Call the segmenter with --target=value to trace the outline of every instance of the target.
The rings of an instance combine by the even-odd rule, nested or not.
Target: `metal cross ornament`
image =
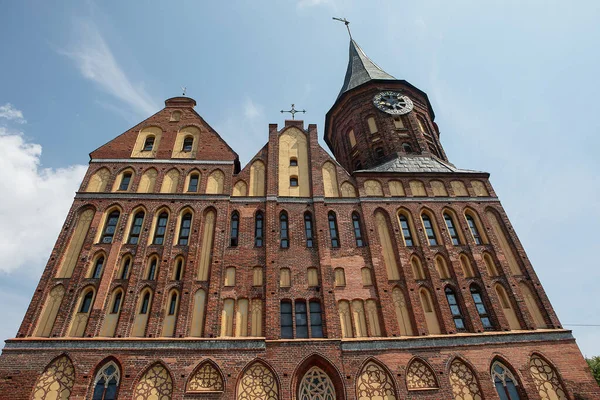
[[[298,113],[306,113],[306,110],[296,110],[294,104],[291,104],[291,109],[286,111],[282,110],[279,112],[284,113],[286,112],[291,114],[292,116],[292,120],[296,119],[295,118],[295,114]]]
[[[342,18],[332,17],[333,20],[339,21],[344,23],[348,31],[348,33],[350,37],[350,39],[352,39],[351,32],[349,27],[350,21],[346,20],[348,19]]]
[[[183,93],[181,94],[184,96],[186,95],[187,87],[181,87]]]

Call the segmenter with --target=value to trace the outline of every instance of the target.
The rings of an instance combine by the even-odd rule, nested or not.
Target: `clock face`
[[[391,91],[385,91],[379,93],[374,97],[373,102],[376,107],[381,110],[389,114],[397,115],[401,115],[409,113],[413,108],[413,104],[409,97],[405,96],[400,93]]]

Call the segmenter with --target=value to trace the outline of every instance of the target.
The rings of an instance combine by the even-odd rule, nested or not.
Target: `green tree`
[[[600,385],[600,356],[596,356],[591,358],[586,358],[586,360],[591,369],[592,374],[596,380],[599,385]]]

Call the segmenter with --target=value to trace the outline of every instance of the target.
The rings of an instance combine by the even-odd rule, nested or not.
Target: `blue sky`
[[[234,147],[244,165],[267,141],[268,123],[284,123],[279,111],[293,103],[306,110],[305,123],[317,123],[322,136],[324,117],[341,87],[348,57],[348,38],[344,26],[331,20],[332,15],[349,18],[354,37],[368,55],[388,73],[408,81],[428,93],[435,110],[443,144],[451,161],[459,167],[487,171],[562,323],[573,330],[584,355],[600,355],[600,327],[573,327],[566,324],[600,324],[600,302],[593,300],[600,283],[597,228],[600,223],[599,132],[599,91],[600,4],[596,1],[424,1],[420,2],[315,0],[201,2],[196,1],[92,2],[75,1],[49,2],[26,0],[3,4],[0,19],[0,191],[0,302],[5,305],[0,311],[0,339],[14,337],[89,160],[88,153],[160,109],[165,99],[179,94],[183,85],[198,103],[196,110]]]

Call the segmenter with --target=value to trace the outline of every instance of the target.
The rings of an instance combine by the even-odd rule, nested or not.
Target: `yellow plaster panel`
[[[160,143],[162,132],[161,128],[157,127],[148,127],[142,129],[139,133],[131,155],[132,158],[153,158],[155,157]],[[144,151],[144,146],[147,136],[154,136],[155,139],[153,147],[151,151]]]
[[[336,168],[334,164],[328,161],[323,165],[322,169],[324,192],[325,197],[339,197],[338,183],[337,178]]]
[[[310,196],[309,176],[308,148],[307,138],[304,133],[295,127],[291,127],[279,136],[278,191],[279,196],[307,197]],[[298,186],[290,186],[290,176],[298,176]],[[296,158],[298,162],[298,166],[290,166],[290,158]]]
[[[172,151],[172,158],[185,159],[195,159],[197,154],[198,145],[200,137],[200,131],[197,127],[193,126],[188,126],[181,129],[177,134],[173,150]],[[186,137],[193,137],[192,151],[184,151],[183,148],[184,141]]]

